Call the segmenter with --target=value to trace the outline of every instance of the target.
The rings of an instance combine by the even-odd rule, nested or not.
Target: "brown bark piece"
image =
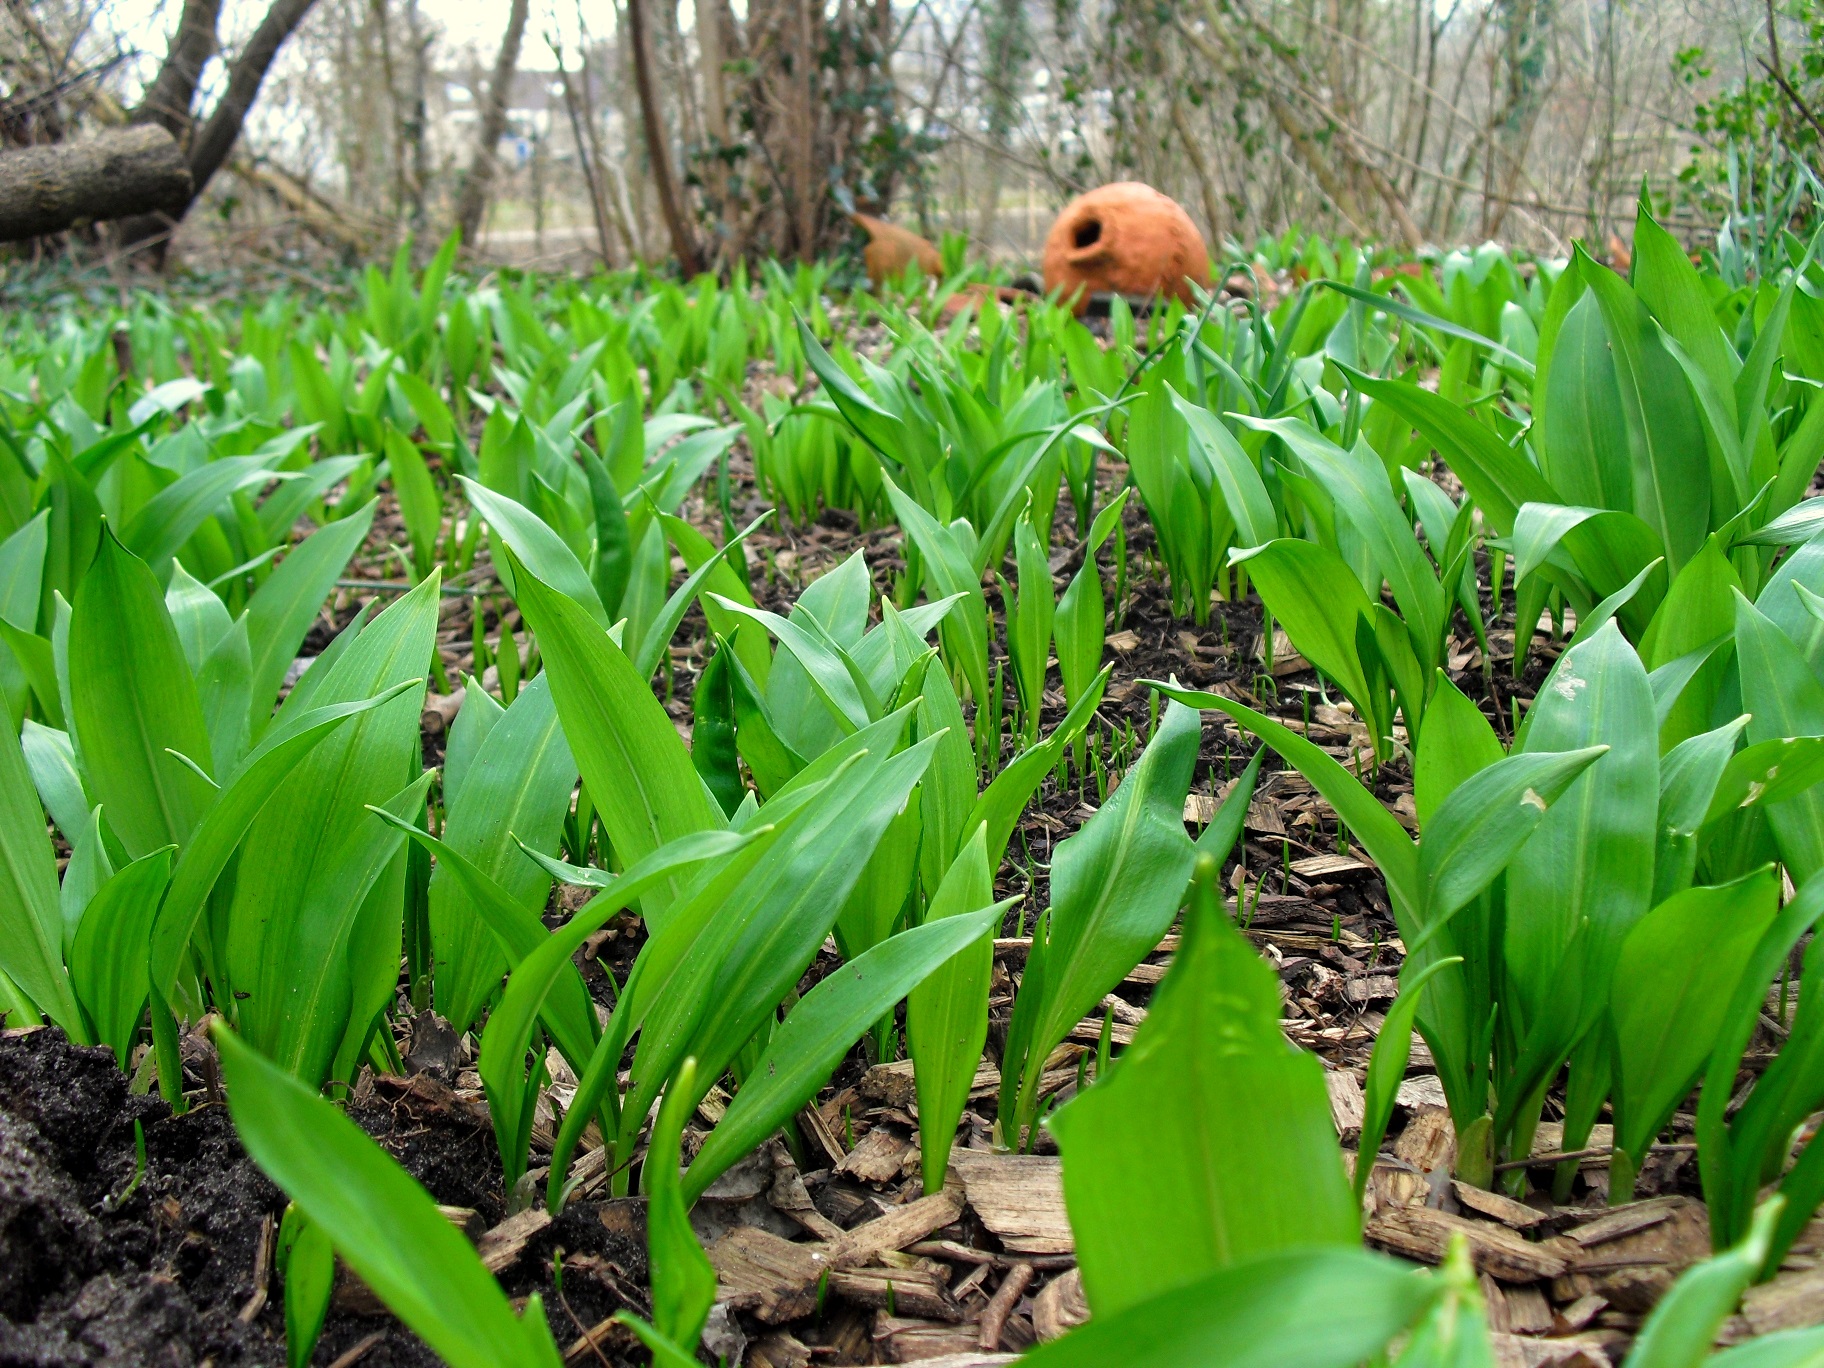
[[[987,1228],[996,1235],[1010,1252],[1029,1254],[1061,1254],[1074,1252],[1074,1243],[1065,1206],[1061,1177],[1061,1160],[1052,1156],[989,1154],[958,1149],[952,1153],[952,1169],[962,1180],[967,1200]]]
[[[1369,1224],[1366,1238],[1394,1253],[1432,1264],[1441,1262],[1452,1234],[1464,1234],[1476,1268],[1506,1282],[1523,1283],[1558,1277],[1568,1270],[1568,1262],[1561,1254],[1525,1240],[1504,1228],[1421,1207],[1395,1207],[1380,1213]]]
[[[1365,1115],[1365,1101],[1360,1083],[1352,1072],[1345,1069],[1325,1071],[1324,1076],[1333,1123],[1341,1139],[1348,1140],[1359,1134]]]
[[[1032,1314],[1034,1331],[1041,1342],[1055,1339],[1089,1319],[1089,1309],[1078,1269],[1071,1269],[1051,1280],[1033,1300]]]
[[[855,1146],[834,1169],[838,1173],[847,1175],[861,1181],[880,1184],[895,1180],[899,1175],[906,1156],[912,1147],[908,1140],[887,1127],[877,1126],[857,1142]]]
[[[849,1301],[862,1305],[954,1324],[962,1322],[964,1314],[933,1267],[897,1268],[868,1267],[832,1271],[829,1278],[829,1291]]]
[[[1780,1330],[1807,1328],[1824,1323],[1824,1268],[1793,1272],[1782,1272],[1767,1283],[1750,1289],[1743,1298],[1742,1315],[1756,1336]]]
[[[1515,1229],[1528,1229],[1549,1220],[1552,1215],[1505,1196],[1454,1179],[1451,1186],[1453,1194],[1461,1205]]]
[[[476,1242],[477,1253],[488,1270],[497,1275],[516,1264],[532,1238],[552,1224],[552,1218],[542,1205],[537,1205],[507,1218],[483,1234]]]
[[[782,1324],[813,1313],[816,1308],[816,1284],[828,1269],[827,1259],[813,1247],[792,1242],[755,1227],[741,1226],[709,1244],[705,1251],[717,1274],[721,1297],[734,1310],[749,1311],[764,1324]]]
[[[963,1201],[961,1190],[947,1189],[931,1196],[890,1209],[886,1214],[866,1222],[843,1234],[830,1245],[827,1256],[831,1267],[859,1267],[883,1253],[901,1251],[957,1220],[962,1215]]]

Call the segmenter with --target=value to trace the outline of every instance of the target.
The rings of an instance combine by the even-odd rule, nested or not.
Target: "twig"
[[[269,1213],[262,1218],[257,1241],[253,1272],[254,1282],[254,1293],[236,1316],[241,1324],[251,1324],[266,1306],[268,1299],[274,1225],[274,1217]]]
[[[374,1332],[365,1337],[331,1363],[328,1368],[350,1368],[381,1343],[383,1336],[381,1332]]]
[[[1615,1152],[1613,1147],[1594,1147],[1571,1151],[1551,1152],[1534,1155],[1522,1160],[1508,1161],[1496,1164],[1493,1171],[1502,1172],[1519,1169],[1546,1166],[1569,1160],[1610,1160]],[[1687,1153],[1696,1151],[1697,1145],[1693,1143],[1657,1143],[1649,1146],[1648,1153]]]
[[[979,1346],[985,1353],[998,1349],[1006,1321],[1034,1276],[1032,1264],[1020,1262],[1012,1265],[985,1309],[980,1322]]]

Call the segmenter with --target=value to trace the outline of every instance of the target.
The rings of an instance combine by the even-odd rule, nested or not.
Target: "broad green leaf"
[[[648,1200],[647,1232],[651,1266],[654,1329],[671,1343],[695,1348],[716,1296],[717,1274],[698,1243],[687,1213],[693,1200],[681,1178],[681,1138],[684,1125],[695,1106],[698,1091],[696,1061],[686,1057],[666,1090],[653,1130],[642,1173]],[[719,1125],[715,1134],[721,1134],[726,1125]]]
[[[1409,977],[1403,971],[1400,991],[1378,1031],[1363,1086],[1364,1115],[1359,1134],[1353,1188],[1357,1204],[1361,1202],[1388,1127],[1410,1056],[1412,1030],[1426,985],[1444,971],[1464,963],[1460,956],[1432,960]]]
[[[153,922],[168,882],[172,851],[168,848],[150,853],[115,873],[95,894],[78,926],[70,956],[70,979],[92,1025],[97,1042],[113,1048],[119,1068],[132,1069],[132,1048],[148,997],[147,955]]]
[[[1432,443],[1498,534],[1511,534],[1519,506],[1529,502],[1560,503],[1564,501],[1521,451],[1509,446],[1456,403],[1406,381],[1377,379],[1339,365],[1357,389],[1395,410]]]
[[[1471,775],[1502,758],[1503,751],[1491,725],[1476,706],[1440,671],[1436,678],[1413,765],[1414,801],[1421,826],[1429,822],[1446,796]]]
[[[494,532],[504,553],[499,558],[499,567],[505,570],[508,590],[519,600],[524,592],[519,583],[522,571],[576,605],[604,632],[612,625],[586,571],[558,533],[520,503],[460,474],[457,478],[475,510]]]
[[[120,535],[122,545],[159,572],[206,520],[219,511],[235,491],[264,484],[271,476],[272,456],[246,456],[217,459],[188,473],[154,496],[127,521]]]
[[[1543,472],[1569,504],[1632,511],[1633,500],[1625,417],[1600,306],[1592,294],[1584,290],[1564,318],[1555,346],[1546,385],[1538,404],[1535,431]]]
[[[293,548],[251,596],[245,611],[253,663],[251,729],[256,742],[269,725],[272,704],[302,643],[337,578],[368,533],[378,501],[372,501],[313,534]]]
[[[515,1316],[503,1291],[463,1236],[443,1215],[423,1188],[336,1108],[218,1025],[216,1036],[232,1114],[243,1145],[256,1162],[328,1237],[352,1270],[418,1335],[454,1368],[501,1368],[508,1363],[557,1367],[561,1360],[536,1297],[523,1318]]]
[[[1750,744],[1781,738],[1824,735],[1824,688],[1791,638],[1757,608],[1738,594],[1736,598],[1736,647],[1744,709],[1752,715],[1747,734]],[[1824,795],[1814,787],[1786,801],[1770,805],[1765,811],[1794,882],[1802,883],[1824,865]]]
[[[1566,752],[1603,744],[1611,748],[1551,806],[1509,867],[1505,953],[1517,990],[1515,1030],[1536,1035],[1544,1068],[1550,1053],[1567,1052],[1606,1004],[1608,982],[1622,939],[1648,910],[1653,884],[1652,860],[1658,803],[1658,746],[1652,695],[1641,661],[1612,622],[1588,640],[1566,651],[1540,690],[1519,749],[1525,753]],[[1575,940],[1583,968],[1581,983],[1566,960]]]
[[[668,715],[628,659],[583,609],[522,566],[516,577],[519,606],[537,635],[566,739],[618,859],[630,866],[668,841],[696,831],[723,829],[727,822],[696,772]],[[646,894],[641,906],[655,931],[678,890],[659,887]]]
[[[1018,1118],[1006,1131],[1008,1143],[1018,1143],[1018,1128],[1031,1123],[1041,1063],[1059,1041],[1155,947],[1181,905],[1196,851],[1181,818],[1201,735],[1196,711],[1169,704],[1150,743],[1094,817],[1055,849],[1052,862],[1051,903],[1043,993],[1029,1003],[1024,991],[1016,1001],[1016,1016],[1028,1018],[1025,1054],[1003,1061],[1003,1118]]]
[[[320,704],[349,703],[406,684],[412,687],[387,704],[356,716],[311,751],[252,822],[246,838],[261,858],[238,865],[223,950],[225,968],[239,1004],[239,1026],[255,1044],[307,1078],[318,1068],[327,1068],[337,1041],[327,1039],[328,1022],[346,1018],[335,1004],[346,991],[346,940],[368,890],[398,839],[367,812],[371,805],[388,806],[415,775],[425,667],[433,647],[439,600],[439,576],[435,573],[385,610],[338,658],[314,695]]]
[[[1692,888],[1673,895],[1642,918],[1623,941],[1610,993],[1615,1036],[1614,1099],[1617,1176],[1613,1200],[1626,1201],[1649,1145],[1696,1083],[1721,1032],[1730,995],[1754,949],[1778,910],[1778,876],[1770,867],[1719,888]]]
[[[993,953],[991,940],[969,946],[934,971],[908,996],[906,1019],[907,1046],[914,1064],[925,1195],[940,1191],[947,1175],[949,1155],[986,1038]],[[985,830],[978,826],[933,894],[925,915],[927,923],[962,915],[993,903],[993,875],[988,862]]]
[[[1277,976],[1229,921],[1217,900],[1215,860],[1199,861],[1180,948],[1134,1041],[1108,1075],[1059,1111],[1049,1122],[1062,1151],[1065,1195],[1085,1290],[1096,1317],[1117,1316],[1171,1289],[1252,1258],[1315,1245],[1355,1246],[1360,1220],[1347,1186],[1319,1062],[1288,1044],[1279,1027],[1280,992]]]
[[[1175,390],[1170,390],[1173,404],[1204,452],[1237,529],[1236,546],[1243,549],[1264,545],[1278,536],[1278,516],[1254,458],[1248,454],[1215,414],[1182,398]]]
[[[70,627],[69,665],[74,723],[90,792],[104,807],[129,856],[138,858],[168,844],[184,845],[215,795],[209,783],[169,753],[173,750],[206,765],[212,752],[196,689],[156,579],[145,563],[127,551],[108,528],[76,599]]]
[[[686,1199],[693,1202],[715,1179],[778,1128],[817,1093],[857,1039],[930,974],[973,949],[993,951],[989,940],[1009,904],[1001,903],[935,919],[891,937],[827,976],[794,1007],[777,1029],[724,1116],[691,1164],[684,1185]]]
[[[547,853],[554,852],[578,773],[561,730],[547,675],[539,675],[522,690],[474,754],[455,801],[447,803],[443,840],[496,882],[507,895],[534,915],[543,910],[551,885],[545,872],[522,856],[517,840]],[[507,963],[465,889],[452,872],[441,869],[432,876],[429,893],[434,1003],[456,1031],[466,1031],[499,984]]]
[[[417,445],[389,424],[386,429],[385,452],[394,490],[411,544],[414,574],[419,577],[427,575],[434,561],[442,517],[442,500],[435,482]]]
[[[0,970],[79,1044],[91,1041],[64,968],[62,952],[63,929],[54,856],[21,747],[10,731],[0,743],[0,877]]]
[[[1335,552],[1314,542],[1288,537],[1231,557],[1233,564],[1244,566],[1274,621],[1284,628],[1294,647],[1327,677],[1335,681],[1366,716],[1371,694],[1356,647],[1356,623],[1370,614],[1370,602],[1355,575]]]
[[[206,900],[256,817],[302,760],[334,730],[352,718],[386,705],[415,686],[405,682],[368,699],[322,707],[281,720],[229,779],[180,856],[153,932],[152,979],[159,996],[168,1000],[174,991],[183,954],[200,920]]]

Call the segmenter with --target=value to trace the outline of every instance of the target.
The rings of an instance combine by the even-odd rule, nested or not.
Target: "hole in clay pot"
[[[1100,240],[1102,225],[1098,219],[1091,218],[1077,225],[1073,234],[1074,245],[1078,248],[1085,248]]]

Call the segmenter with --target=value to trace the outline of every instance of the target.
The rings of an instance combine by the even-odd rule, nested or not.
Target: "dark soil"
[[[158,1097],[134,1096],[107,1049],[74,1046],[52,1028],[0,1035],[0,1368],[286,1364],[281,1280],[261,1258],[286,1199],[243,1154],[224,1106],[209,1103],[176,1117]],[[579,1202],[533,1240],[501,1279],[511,1297],[542,1293],[555,1337],[566,1346],[626,1303],[611,1287],[636,1288],[645,1281],[644,1240],[638,1209]],[[506,1209],[492,1136],[470,1116],[444,1103],[448,1089],[395,1085],[365,1090],[350,1113],[444,1204],[475,1209],[480,1226],[496,1225]],[[351,1285],[340,1290],[313,1361],[328,1364],[371,1339],[358,1361],[365,1366],[436,1365],[440,1360],[389,1316],[348,1309],[365,1291]],[[122,1202],[136,1171],[134,1122],[143,1128],[147,1161],[142,1181]],[[561,1248],[567,1272],[561,1297],[553,1286],[552,1265]]]

